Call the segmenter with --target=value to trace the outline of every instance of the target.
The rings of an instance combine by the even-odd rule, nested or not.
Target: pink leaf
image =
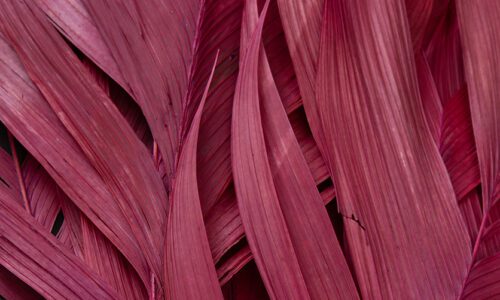
[[[192,125],[180,154],[177,171],[177,175],[174,181],[170,204],[166,243],[166,255],[165,259],[167,290],[168,298],[175,299],[222,299],[222,293],[219,285],[206,234],[198,191],[196,168],[196,154],[199,128],[203,109],[217,61],[217,56],[214,65],[199,107],[193,119]]]
[[[416,84],[416,74],[403,4],[399,1],[359,1],[327,0],[326,4],[319,63],[317,99],[325,132],[329,133],[325,142],[329,150],[327,162],[331,164],[341,213],[358,222],[346,221],[345,228],[349,247],[362,296],[368,298],[449,298],[457,296],[459,283],[464,277],[470,258],[470,245],[446,171],[425,121]]]

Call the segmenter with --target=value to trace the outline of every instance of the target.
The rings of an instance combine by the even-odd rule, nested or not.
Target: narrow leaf
[[[261,36],[264,19],[269,2],[267,1],[248,47],[242,60],[235,94],[232,121],[232,160],[234,179],[239,209],[249,244],[268,292],[271,297],[291,299],[308,299],[309,295],[297,260],[279,204],[272,178],[270,167],[267,159],[259,104],[258,81],[259,50],[261,46]],[[280,264],[284,260],[287,264]]]
[[[324,5],[324,0],[298,1],[278,0],[277,2],[288,46],[293,63],[303,101],[304,108],[315,140],[318,144],[320,151],[325,151],[324,141],[325,139],[318,108],[315,101],[316,89],[316,81],[320,41],[322,13]]]
[[[203,109],[217,61],[217,56],[214,65],[199,107],[193,119],[192,125],[180,154],[176,177],[174,183],[170,205],[166,244],[166,266],[167,292],[170,299],[222,299],[222,295],[218,281],[206,234],[198,191],[196,168],[196,154],[199,128]]]
[[[335,233],[314,180],[289,122],[278,91],[276,87],[266,55],[265,50],[261,49],[258,78],[261,107],[262,123],[266,145],[267,154],[276,192],[281,210],[283,214],[294,250],[311,299],[342,299],[357,299],[356,289],[346,262],[336,238]],[[257,4],[256,0],[246,2],[243,26],[249,33],[258,21]],[[246,45],[250,41],[251,35],[242,36],[242,45]]]

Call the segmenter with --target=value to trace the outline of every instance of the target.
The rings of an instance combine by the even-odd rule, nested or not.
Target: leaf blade
[[[345,223],[348,243],[362,295],[368,298],[407,298],[457,297],[457,287],[465,274],[466,265],[470,260],[470,245],[445,168],[425,121],[420,102],[408,29],[406,25],[404,6],[398,1],[380,1],[375,4],[368,1],[353,1],[333,0],[326,3],[319,63],[317,99],[325,131],[330,133],[326,141],[329,157],[328,161],[333,172],[341,213],[358,221]],[[438,271],[431,274],[430,268]],[[453,256],[448,255],[453,248]]]

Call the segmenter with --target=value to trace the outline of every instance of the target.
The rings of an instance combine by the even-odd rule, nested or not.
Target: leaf
[[[192,83],[193,87],[205,85],[203,78],[207,76],[205,69],[210,70],[210,66],[206,67],[206,62],[211,60],[214,49],[220,48],[221,50],[211,86],[209,91],[204,109],[200,127],[197,158],[198,164],[198,178],[202,208],[205,216],[211,210],[230,184],[231,176],[230,144],[231,122],[231,113],[235,87],[238,73],[238,55],[243,1],[237,0],[229,1],[206,1],[206,13],[201,28],[199,53],[205,53],[206,58],[202,59],[202,55],[197,55]],[[192,88],[191,98],[200,100],[203,92],[203,88]],[[222,32],[216,34],[206,28],[220,28]]]
[[[112,78],[120,84],[124,89],[128,88],[118,66],[94,22],[84,6],[81,0],[34,0],[39,7],[50,19],[56,28],[78,48],[89,57]]]
[[[458,15],[464,51],[465,72],[468,85],[468,90],[472,122],[479,163],[484,209],[485,215],[500,196],[498,192],[500,181],[500,105],[499,100],[500,91],[494,84],[500,77],[500,58],[497,49],[500,44],[500,36],[496,30],[492,30],[487,24],[488,19],[497,24],[500,16],[500,5],[494,1],[486,1],[478,5],[471,5],[463,1],[458,1]]]
[[[222,299],[222,293],[219,285],[206,234],[198,191],[196,168],[196,154],[198,139],[198,134],[204,105],[217,62],[218,53],[199,107],[193,119],[192,125],[181,151],[178,164],[177,175],[174,182],[170,204],[166,243],[166,255],[165,259],[167,288],[168,297],[172,299]]]
[[[238,205],[248,241],[268,292],[271,297],[286,298],[309,298],[308,293],[285,223],[274,187],[270,167],[267,160],[259,105],[258,80],[259,51],[261,43],[261,33],[269,0],[264,8],[257,27],[253,34],[245,55],[242,60],[234,100],[232,122],[232,165]],[[287,261],[287,265],[282,265],[278,261]]]
[[[352,220],[345,223],[346,237],[362,296],[366,298],[449,298],[457,296],[459,283],[463,280],[470,257],[470,243],[457,206],[452,187],[425,120],[416,84],[416,74],[403,4],[398,1],[379,1],[375,4],[368,1],[328,0],[326,4],[321,45],[317,83],[317,101],[325,132],[331,133],[327,136],[328,159],[337,191],[340,211],[345,216],[352,216]]]
[[[63,225],[68,231],[68,239],[67,244],[88,266],[110,284],[117,292],[121,298],[128,299],[138,299],[145,298],[145,291],[140,279],[130,265],[109,241],[99,232],[97,228],[82,215],[75,206],[70,203],[65,203],[70,200],[61,192],[49,176],[33,158],[29,157],[23,162],[23,172],[25,175],[25,181],[28,188],[28,197],[31,204],[37,204],[32,206],[34,216],[43,226],[47,223],[42,220],[50,220],[51,208],[56,207],[56,215],[62,207],[64,210],[64,221]],[[53,220],[44,227],[50,232],[53,225]],[[47,209],[37,209],[38,206]]]
[[[0,116],[2,121],[23,145],[42,165],[71,199],[94,223],[125,255],[144,278],[147,272],[145,260],[139,253],[137,242],[132,235],[127,220],[112,197],[101,177],[89,162],[78,145],[64,127],[50,107],[33,84],[23,68],[18,58],[12,49],[0,34],[1,76],[2,88],[0,92]]]
[[[6,299],[13,300],[25,300],[44,299],[27,285],[22,281],[16,277],[6,269],[2,266],[0,266],[0,295]]]
[[[417,72],[421,97],[426,119],[434,139],[439,148],[441,155],[446,166],[466,225],[469,231],[472,243],[476,239],[481,219],[480,199],[477,188],[480,183],[479,171],[475,143],[470,116],[470,112],[465,85],[454,96],[444,101],[440,98],[425,55],[421,54],[416,56]],[[445,81],[450,79],[440,78]]]
[[[306,285],[311,298],[316,299],[324,298],[329,299],[338,298],[357,299],[356,289],[346,262],[336,238],[335,233],[314,180],[289,122],[277,88],[274,81],[265,51],[261,49],[258,78],[259,100],[262,104],[261,109],[262,123],[268,159],[279,204],[288,229],[291,241]],[[248,33],[258,21],[257,1],[247,1],[243,22]],[[242,37],[242,46],[246,45],[251,38],[249,34]],[[306,222],[313,219],[315,222]]]
[[[89,77],[70,50],[54,29],[41,18],[38,9],[17,3],[5,10],[5,18],[12,21],[4,30],[8,36],[24,36],[23,42],[15,44],[22,61],[31,77],[61,121],[72,135],[107,184],[113,197],[128,220],[132,231],[151,268],[159,275],[160,266],[159,252],[163,243],[162,233],[166,212],[165,201],[167,197],[160,178],[155,174],[153,162],[146,150],[114,105]],[[22,25],[17,18],[18,14],[24,16]],[[48,75],[58,73],[58,77]],[[36,52],[29,50],[34,49],[39,46]],[[85,106],[77,105],[85,102]]]
[[[500,264],[500,252],[495,255],[480,261],[474,266],[466,283],[466,287],[462,295],[461,299],[491,299],[500,293],[500,286],[499,282],[500,274],[500,268],[498,267]]]
[[[146,289],[137,274],[126,260],[106,238],[101,234],[99,230],[88,221],[85,217],[81,216],[81,227],[82,253],[83,259],[87,265],[91,268],[112,286],[119,296],[120,299],[147,299]]]
[[[216,47],[226,47],[227,53],[221,52],[220,63],[217,67],[215,75],[216,80],[212,85],[205,107],[200,130],[200,138],[198,156],[198,173],[200,193],[206,224],[207,231],[215,262],[236,243],[242,238],[243,234],[234,192],[229,191],[232,183],[230,157],[230,123],[232,99],[236,82],[241,12],[241,1],[221,2],[214,2],[208,1],[206,5],[207,12],[201,26],[200,43],[203,47],[199,51]],[[299,141],[303,148],[318,180],[322,180],[328,176],[326,167],[313,140],[305,122],[301,115],[296,118],[292,118],[294,127],[301,135]],[[279,32],[282,38],[269,44],[270,49],[279,56],[284,56],[279,52],[283,47],[282,43],[284,39],[281,26],[267,25],[270,30]],[[288,84],[291,74],[286,74],[291,66],[282,70],[277,67],[279,62],[275,62],[282,84]],[[210,35],[205,33],[205,28],[212,28],[218,25],[223,29],[224,34]],[[193,81],[198,85],[205,81],[195,78],[200,77],[196,71],[202,72],[206,67],[198,67],[201,63],[195,65],[195,75]],[[287,111],[291,112],[295,110],[291,105],[297,105],[295,100],[284,100]],[[284,86],[283,93],[287,93],[287,97],[296,97],[293,93],[288,95],[290,88]],[[280,23],[276,6],[271,13],[278,18],[275,23]]]
[[[232,183],[218,200],[211,210],[204,215],[205,224],[214,262],[218,262],[225,253],[233,246],[244,237],[244,231],[239,213],[233,183]]]
[[[495,229],[499,220],[500,178],[500,119],[500,105],[498,101],[500,91],[493,83],[500,79],[500,58],[497,50],[500,43],[500,34],[488,25],[498,23],[500,15],[500,5],[493,1],[486,1],[472,5],[465,1],[457,1],[457,10],[460,32],[462,39],[466,81],[468,85],[468,91],[472,125],[477,153],[481,183],[482,206],[483,212],[481,221],[472,253],[472,261],[469,265],[466,281],[462,285],[460,299],[472,296],[476,298],[483,298],[499,294],[491,280],[498,271],[497,254],[500,248],[497,244],[484,245],[483,240],[498,241],[500,237]],[[477,278],[492,284],[481,294],[474,291],[477,287]],[[483,260],[477,261],[485,255],[484,250],[490,252]]]
[[[60,241],[68,246],[74,252],[77,257],[84,258],[83,251],[84,248],[82,234],[82,225],[84,214],[72,203],[70,199],[66,197],[62,202],[61,200],[61,206],[64,218],[63,223],[57,237]],[[95,226],[94,224],[95,230],[100,230]]]
[[[324,5],[324,0],[296,1],[279,0],[277,1],[285,35],[296,75],[308,121],[315,140],[318,144],[320,151],[325,151],[324,143],[325,135],[321,122],[319,111],[315,101],[318,58],[320,43],[322,12]]]
[[[299,88],[291,57],[288,48],[277,4],[274,0],[270,5],[268,12],[268,21],[264,24],[263,33],[263,42],[271,69],[271,71],[281,98],[288,114],[289,114],[302,106],[302,98],[300,94]]]
[[[20,205],[24,205],[23,201],[19,195],[21,195],[18,178],[17,179],[16,171],[12,157],[4,150],[0,148],[0,191],[2,194],[6,194],[10,195],[10,199],[17,202]]]
[[[440,144],[441,132],[441,127],[443,115],[443,110],[442,103],[440,98],[429,66],[425,56],[421,53],[416,55],[416,67],[420,92],[423,108],[428,126],[431,132],[431,134],[436,144]]]
[[[58,188],[49,176],[45,172],[41,166],[32,157],[28,156],[23,162],[22,167],[22,177],[26,186],[26,192],[31,213],[36,220],[45,228],[49,231],[52,229],[57,216],[61,209],[61,200],[58,193]]]
[[[244,234],[231,181],[229,153],[230,131],[229,117],[232,113],[227,109],[232,102],[227,99],[225,95],[232,94],[232,85],[237,79],[230,76],[219,85],[215,84],[212,88],[213,94],[208,98],[200,132],[199,170],[200,194],[205,217],[207,232],[212,250],[214,261],[218,262],[222,255],[227,252],[242,238]],[[289,114],[290,121],[302,150],[310,167],[317,184],[319,184],[328,178],[328,171],[324,161],[312,136],[302,108],[293,107],[295,100],[282,99],[285,109]],[[264,31],[272,32],[277,31],[283,33],[281,26],[278,26],[280,22],[277,7],[270,2],[269,12],[271,20],[278,20],[264,26]],[[286,74],[286,68],[278,67],[276,60],[273,65],[279,72],[274,76],[279,76],[281,81],[290,81],[290,74]],[[281,40],[271,42],[265,47],[273,53],[278,52],[282,47],[284,36]],[[326,195],[329,202],[334,196],[330,193]],[[237,263],[236,268],[240,268],[244,266]],[[292,94],[285,95],[292,98],[296,96]],[[231,273],[238,272],[234,268]],[[282,89],[288,89],[284,85]]]
[[[429,31],[433,34],[426,51],[426,56],[430,66],[438,93],[443,104],[453,97],[465,83],[461,42],[456,14],[454,5],[450,4],[456,1],[435,1],[435,5],[440,4],[444,4],[445,9],[441,18],[438,18],[439,22],[434,31]]]
[[[478,162],[475,143],[466,88],[464,87],[452,98],[450,98],[443,108],[443,116],[440,146],[440,151],[449,173],[458,200],[461,200],[469,193],[480,184],[480,178]]]
[[[125,83],[142,109],[163,157],[168,178],[173,178],[177,148],[179,143],[178,136],[181,130],[182,116],[187,91],[197,29],[197,21],[200,17],[202,4],[195,0],[181,1],[165,1],[153,0],[136,5],[128,2],[106,1],[97,2],[84,0],[84,5],[97,26],[120,70],[124,77]]]
[[[235,254],[231,255],[227,260],[220,264],[217,270],[218,276],[222,286],[228,283],[232,279],[243,269],[252,261],[252,254],[250,249],[246,243],[245,243],[243,247],[237,250]]]
[[[432,15],[435,0],[405,0],[407,14],[408,16],[409,26],[412,38],[413,44],[415,50],[419,50],[422,46],[423,41],[425,37],[428,23]]]
[[[96,275],[78,260],[53,237],[50,233],[46,231],[21,207],[9,201],[3,195],[0,199],[0,264],[32,287],[44,297],[62,298],[109,299],[117,299],[116,294]]]
[[[261,279],[259,278],[259,274],[255,264],[250,264],[246,267],[225,286],[225,299],[236,300],[244,300],[259,299],[264,300],[269,299]]]

